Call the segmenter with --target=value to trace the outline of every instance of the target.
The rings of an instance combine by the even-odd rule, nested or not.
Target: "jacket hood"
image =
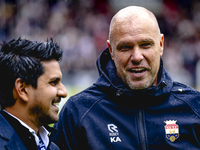
[[[127,85],[124,84],[122,80],[118,77],[114,63],[112,59],[108,48],[101,53],[101,54],[97,60],[97,66],[99,73],[100,76],[95,85],[102,89],[110,90],[110,92],[113,91],[115,91],[116,95],[119,96],[123,94],[130,95],[130,96],[137,95],[144,95],[158,96],[169,93],[173,85],[173,82],[170,76],[163,67],[163,62],[161,58],[160,63],[160,67],[158,76],[158,84],[157,86],[153,86],[146,89],[140,90],[134,90],[130,89]]]

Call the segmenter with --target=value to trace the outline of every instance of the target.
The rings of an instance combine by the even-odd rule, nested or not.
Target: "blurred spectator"
[[[109,0],[83,0],[67,0],[63,1],[51,0],[33,0],[29,1],[25,0],[0,0],[0,41],[7,40],[21,36],[23,38],[27,38],[31,40],[41,39],[42,40],[52,37],[60,44],[64,51],[64,59],[62,62],[61,66],[63,70],[63,75],[75,75],[80,71],[88,73],[91,71],[96,69],[95,66],[97,57],[106,47],[106,41],[108,38],[108,31],[110,19],[117,10],[110,5]],[[200,0],[162,0],[162,10],[157,16],[160,27],[165,36],[165,45],[163,58],[165,63],[164,65],[175,80],[182,82],[191,86],[196,87],[196,80],[195,69],[197,61],[200,59],[200,52],[199,48],[200,44]]]

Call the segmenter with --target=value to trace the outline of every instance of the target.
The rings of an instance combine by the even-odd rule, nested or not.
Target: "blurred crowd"
[[[60,46],[64,52],[64,58],[62,61],[61,65],[64,77],[69,77],[74,78],[77,82],[84,78],[84,73],[87,77],[87,81],[89,82],[93,75],[93,71],[97,72],[96,67],[96,60],[99,55],[106,47],[106,41],[108,38],[108,32],[110,20],[111,18],[118,10],[112,6],[109,0],[0,0],[0,42],[20,37],[32,40],[46,41],[48,38],[52,37]],[[200,57],[200,0],[162,0],[162,8],[160,12],[156,14],[162,32],[165,36],[164,54],[163,58],[165,67],[170,73],[174,80],[182,82],[191,86],[196,87],[196,82],[197,78],[196,71],[196,65]],[[78,74],[77,78],[74,77]]]

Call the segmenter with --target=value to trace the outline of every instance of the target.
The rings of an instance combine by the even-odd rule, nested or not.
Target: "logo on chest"
[[[110,141],[113,142],[121,142],[121,139],[119,137],[119,133],[116,125],[112,124],[108,124],[107,126],[109,131]]]
[[[166,123],[165,128],[166,138],[172,142],[174,142],[179,136],[179,128],[177,124],[175,123],[178,122],[174,120],[170,120],[168,121],[163,121]]]

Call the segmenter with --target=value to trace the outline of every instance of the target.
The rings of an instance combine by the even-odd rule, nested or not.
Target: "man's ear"
[[[161,34],[160,45],[160,58],[163,54],[164,46],[164,36],[165,35]]]
[[[28,100],[27,86],[25,82],[24,82],[19,78],[17,78],[15,82],[15,86],[13,94],[14,98],[17,97],[18,97],[25,102],[29,101]]]
[[[111,45],[109,40],[107,40],[107,46],[108,46],[111,57],[113,60],[113,53]]]

